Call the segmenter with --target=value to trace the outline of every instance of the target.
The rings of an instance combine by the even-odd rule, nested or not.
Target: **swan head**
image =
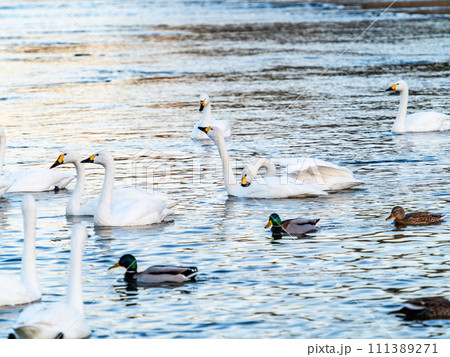
[[[127,254],[122,256],[118,262],[114,265],[108,268],[108,270],[111,269],[115,268],[120,266],[125,268],[130,272],[137,272],[137,262],[134,256],[130,254]]]
[[[31,195],[25,195],[22,200],[22,204],[21,207],[23,215],[25,215],[25,212],[36,212],[36,203],[34,197]]]
[[[385,90],[388,91],[394,91],[401,92],[409,89],[405,81],[401,80],[400,80],[394,84],[390,87]]]
[[[199,110],[200,112],[203,111],[204,107],[209,104],[210,104],[210,100],[209,96],[205,93],[201,93],[199,97],[200,106]]]
[[[403,208],[399,206],[395,206],[392,210],[390,215],[387,219],[386,217],[386,220],[392,219],[390,218],[403,219],[405,216],[405,212]]]
[[[210,126],[206,127],[198,127],[198,129],[204,132],[210,138],[215,142],[220,138],[223,138],[223,134],[220,128],[218,127],[213,127]]]
[[[281,219],[277,213],[274,213],[270,215],[269,220],[265,227],[266,228],[268,228],[272,226],[273,225],[274,227],[278,227],[282,226],[282,222]]]
[[[55,162],[50,168],[51,169],[60,165],[70,163],[78,163],[81,161],[81,157],[79,153],[73,149],[69,148],[65,148],[67,149],[64,149]]]
[[[104,166],[111,163],[111,162],[115,162],[111,154],[108,150],[101,150],[86,159],[82,160],[81,163],[92,163],[99,164],[103,166]]]

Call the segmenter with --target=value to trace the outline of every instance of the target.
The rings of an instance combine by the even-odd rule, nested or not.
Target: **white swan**
[[[81,206],[81,201],[84,191],[86,179],[84,166],[81,162],[81,156],[77,151],[71,148],[66,148],[58,157],[54,164],[50,167],[51,169],[63,164],[67,164],[71,163],[76,167],[77,178],[76,185],[66,207],[66,215],[71,216],[94,216],[99,201],[99,197],[97,197]],[[146,195],[142,195],[142,191],[132,188],[122,188],[113,190],[112,201],[113,205],[125,199],[132,199],[139,200],[147,197]],[[155,199],[167,202],[171,202],[166,194],[157,193],[157,194],[152,195]]]
[[[56,190],[65,188],[74,178],[74,176],[61,172],[56,172],[48,170],[38,169],[22,169],[11,174],[4,176],[0,179],[0,187],[8,185],[7,193],[22,192],[39,192]],[[0,173],[3,165],[6,143],[6,136],[4,130],[0,127]]]
[[[34,198],[29,195],[25,195],[22,201],[22,211],[24,219],[24,243],[21,267],[21,281],[7,275],[0,274],[0,306],[18,305],[32,302],[41,299],[41,294],[37,278],[36,265],[35,245],[36,211],[36,204]]]
[[[280,198],[323,195],[327,195],[327,193],[318,189],[311,185],[306,183],[302,183],[290,177],[266,176],[263,183],[255,182],[247,187],[238,183],[232,171],[224,138],[220,129],[216,127],[198,127],[203,131],[212,139],[218,148],[222,162],[224,178],[224,182],[228,195],[240,197],[263,198]]]
[[[127,196],[125,193],[118,202],[112,202],[113,188],[115,172],[115,166],[113,156],[106,150],[102,150],[97,153],[82,161],[82,163],[93,163],[102,165],[105,169],[105,174],[104,183],[94,217],[94,223],[99,226],[134,226],[147,225],[160,222],[167,216],[173,213],[170,208],[175,205],[175,201],[167,200],[169,201],[161,200],[159,195],[151,195],[143,191],[135,190],[134,194]]]
[[[82,291],[82,258],[83,250],[87,236],[86,226],[83,224],[78,224],[73,227],[71,238],[71,245],[68,288],[66,301],[57,303],[39,303],[31,305],[22,311],[13,327],[16,337],[21,338],[44,338],[48,339],[55,338],[85,338],[89,336],[91,331],[84,315]],[[10,334],[10,338],[14,338]]]
[[[397,116],[393,125],[391,131],[395,133],[414,132],[446,131],[450,129],[450,115],[434,112],[420,112],[406,116],[408,100],[408,87],[405,81],[401,80],[394,84],[385,91],[395,91],[400,92],[400,104]]]
[[[287,159],[281,161],[281,165],[286,166],[286,174],[301,182],[309,183],[320,190],[327,191],[334,191],[348,189],[364,183],[355,179],[352,172],[348,169],[319,159],[307,158],[293,158]],[[241,175],[241,184],[246,187],[250,186],[260,169],[264,168],[266,171],[263,177],[272,176],[276,176],[276,166],[268,159],[260,159],[244,168]]]
[[[198,127],[219,127],[225,139],[231,137],[231,128],[229,122],[224,120],[218,120],[212,119],[211,114],[211,104],[210,99],[208,95],[203,93],[199,96],[200,106],[199,111],[202,112],[202,119],[198,121],[192,130],[191,134],[191,138],[195,140],[208,140],[208,137],[205,133],[198,129]]]

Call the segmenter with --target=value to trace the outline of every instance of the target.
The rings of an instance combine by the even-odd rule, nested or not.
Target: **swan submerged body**
[[[23,169],[4,176],[0,178],[0,195],[5,186],[8,186],[4,193],[15,193],[20,192],[24,193],[35,192],[42,192],[63,189],[74,179],[74,176],[63,172],[57,172],[41,169]],[[2,170],[6,146],[6,136],[3,129],[0,127],[0,170]]]
[[[232,171],[224,138],[220,129],[216,127],[200,127],[215,143],[219,151],[222,162],[224,178],[224,182],[227,193],[231,196],[255,198],[282,198],[295,197],[312,196],[327,195],[325,191],[320,190],[309,184],[297,181],[293,178],[289,178],[282,180],[277,176],[269,176],[265,177],[265,182],[262,184],[255,182],[249,186],[245,186],[245,182],[238,183]]]
[[[200,107],[199,111],[202,112],[202,117],[195,125],[192,130],[191,134],[191,138],[195,140],[208,140],[209,142],[209,137],[205,133],[201,131],[198,127],[206,127],[210,126],[219,127],[223,134],[224,138],[228,138],[231,137],[231,128],[229,122],[224,120],[218,120],[212,119],[211,110],[211,102],[208,94],[202,93],[199,98],[200,103]]]
[[[22,201],[22,211],[24,219],[24,243],[21,267],[21,279],[19,280],[7,275],[0,274],[0,306],[11,306],[29,303],[41,299],[41,294],[37,278],[35,249],[36,213],[36,204],[34,198],[29,195],[25,195]]]
[[[197,267],[170,266],[164,265],[158,265],[152,266],[141,272],[137,272],[137,262],[134,256],[130,254],[126,254],[120,258],[119,262],[109,268],[112,269],[120,266],[126,269],[124,280],[129,283],[153,284],[172,283],[182,283],[188,281],[193,281],[198,272]]]
[[[115,164],[112,155],[106,150],[102,150],[97,153],[82,161],[82,163],[93,163],[101,165],[105,168],[105,174],[103,187],[98,202],[95,206],[94,223],[98,226],[135,226],[148,225],[161,222],[169,215],[174,212],[170,209],[177,203],[172,200],[167,200],[165,195],[151,195],[145,192],[135,189],[125,189],[119,192],[121,199],[113,202],[113,188],[115,172]]]
[[[85,338],[90,335],[91,330],[84,316],[82,292],[82,256],[83,250],[87,236],[86,226],[83,224],[78,224],[73,227],[71,238],[71,244],[68,287],[67,298],[65,302],[54,303],[50,304],[42,303],[33,304],[22,311],[17,320],[16,324],[13,328],[15,335],[10,335],[10,338],[44,338],[48,339],[61,338]]]
[[[51,167],[51,169],[63,164],[67,164],[72,163],[75,167],[77,175],[76,185],[66,207],[66,216],[94,216],[98,206],[99,201],[99,197],[96,197],[83,205],[81,205],[81,201],[85,188],[86,178],[84,166],[81,162],[81,157],[78,152],[70,148],[65,148]],[[121,188],[119,189],[114,189],[112,195],[112,205],[119,204],[125,199],[132,199],[137,200],[144,199],[148,196],[143,195],[143,192],[134,188]],[[169,203],[170,201],[167,195],[159,193],[151,195],[151,196],[158,200]]]
[[[450,115],[440,113],[431,111],[425,112],[421,112],[407,115],[408,93],[408,87],[405,81],[401,80],[394,84],[385,91],[395,91],[400,93],[400,104],[397,116],[391,130],[394,133],[417,132],[450,131]]]

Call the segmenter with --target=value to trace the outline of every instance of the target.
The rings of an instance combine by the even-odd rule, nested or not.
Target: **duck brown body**
[[[399,206],[395,206],[392,210],[390,216],[386,220],[393,218],[396,225],[427,225],[434,224],[438,223],[444,219],[444,215],[440,214],[435,214],[427,212],[418,212],[405,214],[405,212],[403,208]]]
[[[441,319],[450,319],[450,301],[443,297],[427,297],[425,298],[418,298],[407,301],[404,303],[404,307],[402,309],[395,311],[389,313],[394,314],[407,320],[418,320]]]

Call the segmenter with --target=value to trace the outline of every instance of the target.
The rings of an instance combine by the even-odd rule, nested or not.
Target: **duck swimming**
[[[427,212],[418,212],[405,214],[405,212],[403,208],[399,206],[395,206],[392,210],[390,216],[386,220],[393,218],[396,225],[425,225],[434,224],[442,221],[445,216],[440,214],[434,214]]]
[[[282,221],[277,213],[270,214],[269,220],[265,228],[271,227],[272,235],[275,236],[280,236],[284,234],[295,236],[299,236],[307,233],[316,230],[316,225],[320,219],[313,219],[301,218],[289,219]]]
[[[403,304],[404,306],[402,309],[395,311],[390,312],[389,314],[394,314],[407,320],[418,320],[441,319],[446,319],[450,318],[450,301],[443,297],[427,297],[425,298],[418,298],[407,301]]]
[[[171,266],[159,265],[152,266],[141,272],[137,272],[137,262],[134,256],[130,254],[126,254],[121,257],[119,261],[108,269],[112,269],[120,266],[126,268],[126,271],[124,276],[124,280],[129,283],[157,284],[166,283],[182,283],[194,279],[198,272],[198,268],[194,267]]]

